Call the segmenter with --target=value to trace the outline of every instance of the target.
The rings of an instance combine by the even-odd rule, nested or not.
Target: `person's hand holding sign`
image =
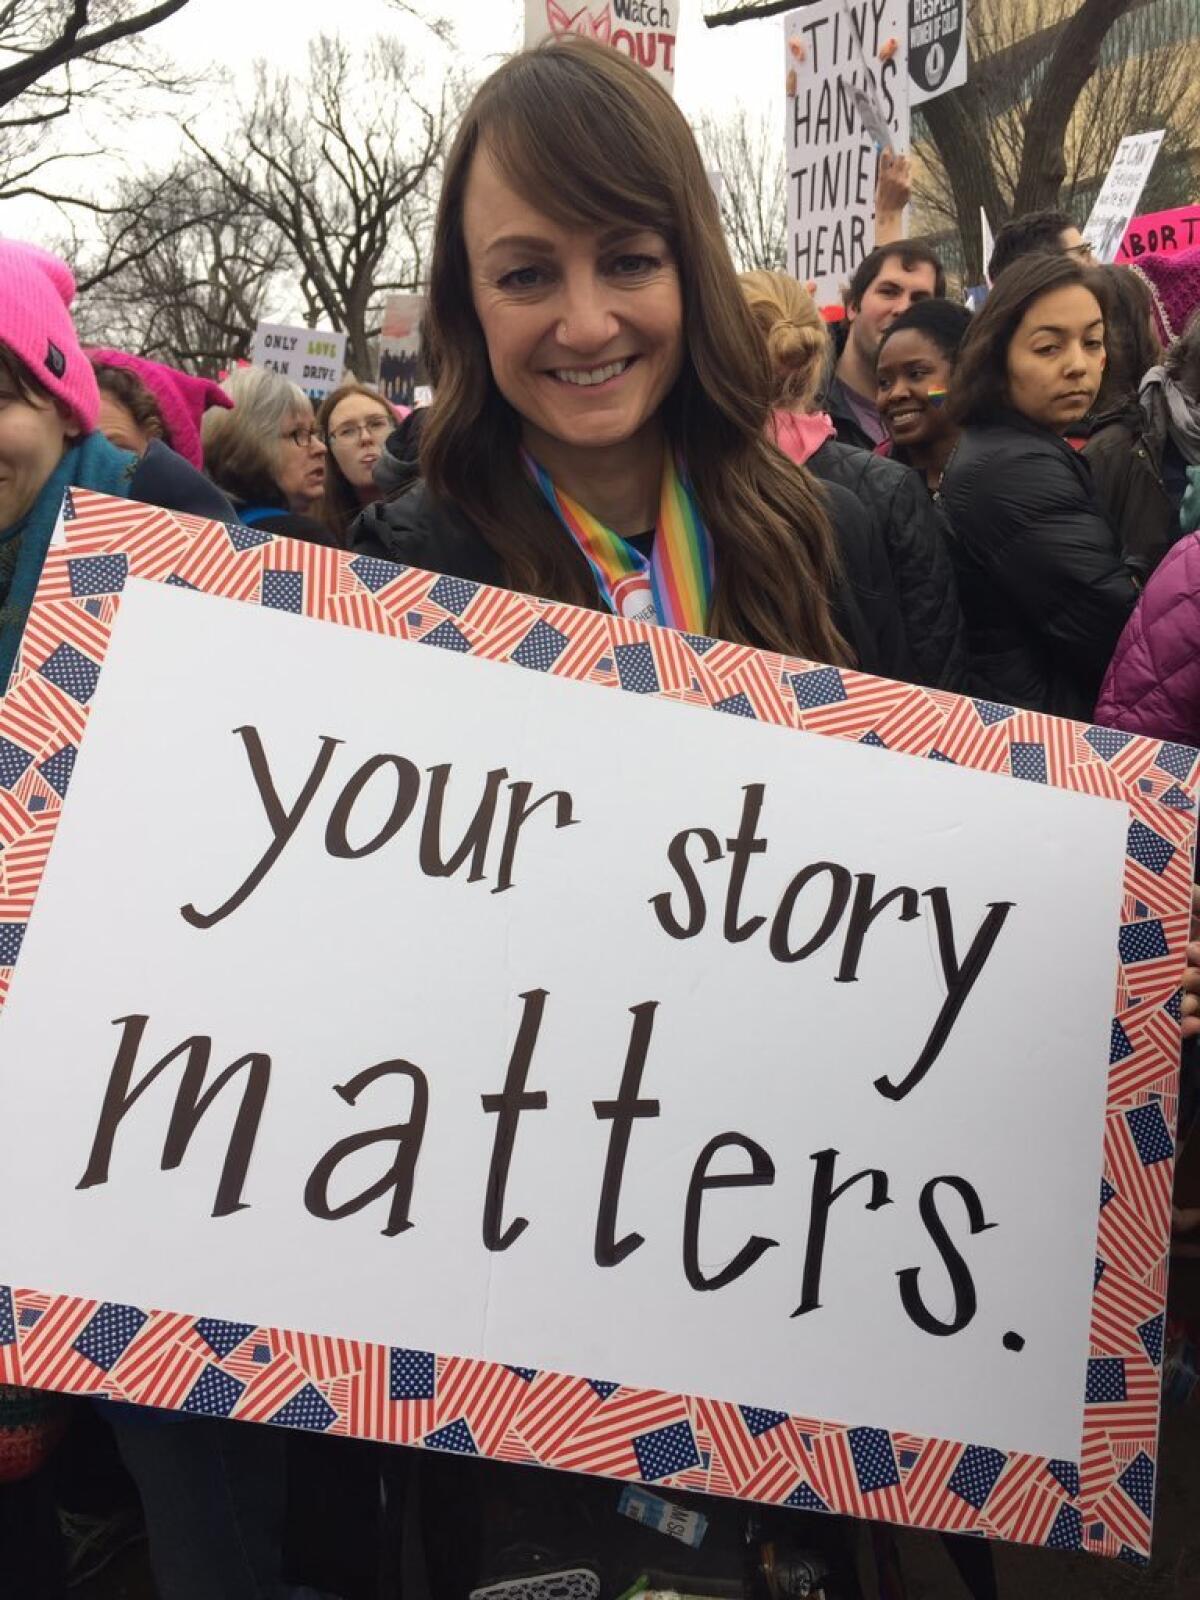
[[[894,242],[904,236],[903,215],[912,195],[912,178],[910,157],[904,154],[896,154],[891,148],[883,148],[880,155],[876,191],[876,214],[875,241],[876,245]]]

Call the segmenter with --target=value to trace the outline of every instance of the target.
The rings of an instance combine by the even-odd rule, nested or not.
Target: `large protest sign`
[[[575,33],[615,47],[652,72],[669,89],[673,88],[676,59],[676,40],[679,12],[684,0],[525,0],[525,43],[528,48],[556,35]]]
[[[1097,260],[1105,264],[1114,262],[1163,140],[1164,130],[1125,136],[1120,143],[1083,231],[1084,236],[1091,244]]]
[[[907,150],[909,133],[908,82],[903,43],[907,17],[905,0],[868,0],[848,5],[845,0],[824,0],[785,16],[786,126],[788,233],[788,272],[802,281],[815,281],[818,304],[840,303],[841,290],[874,244],[874,200],[879,142],[855,102],[855,88],[867,89],[876,101],[880,117],[891,132],[893,149]]]
[[[1188,921],[1198,773],[1197,752],[643,625],[78,491],[46,566],[0,721],[0,1284],[0,1380],[373,1438],[1116,1555],[1149,1547],[1178,1065],[1178,988]]]
[[[1136,217],[1128,224],[1117,258],[1118,263],[1127,264],[1148,253],[1170,254],[1200,245],[1200,203]]]
[[[296,383],[315,402],[319,402],[342,382],[345,365],[346,334],[329,330],[259,322],[250,348],[252,365],[267,367]]]
[[[395,294],[387,296],[379,346],[379,387],[391,403],[412,407],[416,399],[416,390],[428,381],[420,360],[420,326],[425,304],[425,296],[420,294]]]
[[[908,65],[910,84],[910,105],[919,105],[966,83],[968,72],[967,21],[967,0],[908,0]]]

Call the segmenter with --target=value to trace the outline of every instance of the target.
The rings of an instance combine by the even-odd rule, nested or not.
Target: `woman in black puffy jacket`
[[[1102,279],[1066,255],[1034,255],[1004,272],[963,344],[951,406],[963,432],[942,481],[942,502],[952,524],[960,595],[967,623],[974,693],[998,702],[1080,719],[1090,718],[1106,666],[1137,597],[1134,575],[1095,494],[1088,466],[1062,436],[1092,408],[1104,374],[1105,287]]]

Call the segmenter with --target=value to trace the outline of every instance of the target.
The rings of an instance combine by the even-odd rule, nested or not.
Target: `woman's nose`
[[[561,315],[557,330],[557,339],[561,345],[582,353],[600,350],[613,339],[618,329],[617,319],[609,307],[605,285],[590,279],[567,285],[561,305]]]

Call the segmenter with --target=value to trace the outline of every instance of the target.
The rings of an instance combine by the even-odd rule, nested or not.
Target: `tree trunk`
[[[991,226],[996,229],[1005,211],[986,139],[986,112],[982,96],[968,84],[961,89],[936,98],[920,108],[930,135],[943,160],[953,196],[960,238],[963,246],[966,283],[972,285],[983,283],[985,275],[980,217],[981,208],[986,211]]]
[[[1063,27],[1042,80],[1030,104],[1022,150],[1022,161],[1013,203],[1013,216],[1056,205],[1066,172],[1064,145],[1067,126],[1081,93],[1098,66],[1101,48],[1112,26],[1133,7],[1135,0],[1085,0]]]

